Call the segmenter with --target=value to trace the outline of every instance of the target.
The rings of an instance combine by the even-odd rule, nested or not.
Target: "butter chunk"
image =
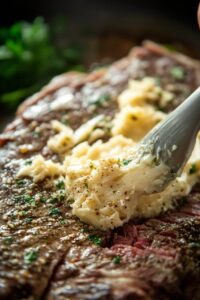
[[[33,160],[31,164],[32,165],[23,166],[25,167],[21,168],[17,175],[19,176],[17,177],[22,177],[27,176],[33,178],[33,181],[36,182],[43,181],[46,177],[53,178],[59,176],[63,174],[63,168],[60,164],[52,162],[51,160],[45,160],[41,155],[37,155]]]
[[[135,141],[140,141],[153,127],[165,117],[165,114],[156,110],[153,106],[148,105],[143,107],[137,106],[133,107],[129,106],[124,107],[116,116],[113,122],[112,135],[114,136],[118,135],[122,135],[126,137],[131,138]]]
[[[156,85],[156,79],[151,77],[147,77],[141,80],[130,80],[128,87],[128,88],[121,93],[118,98],[118,101],[120,109],[128,105],[135,106],[143,106],[147,104],[157,105],[161,107],[165,107],[169,102],[173,100],[174,96],[175,95],[170,92],[166,91],[161,88],[160,86]]]
[[[53,152],[61,154],[66,153],[74,144],[74,135],[73,131],[70,127],[66,126],[58,121],[54,120],[53,122],[52,120],[52,128],[59,133],[53,136],[48,140],[47,145]]]
[[[129,151],[123,152],[124,158],[115,157],[111,157],[94,161],[91,170],[90,165],[91,161],[87,161],[84,165],[72,165],[67,168],[66,185],[70,194],[75,201],[72,205],[73,213],[83,221],[105,230],[109,228],[113,228],[121,225],[133,217],[139,217],[143,215],[143,211],[148,210],[148,208],[145,204],[140,202],[140,197],[147,194],[152,194],[157,187],[162,185],[162,181],[168,170],[166,166],[162,164],[155,166],[153,162],[153,157],[149,156],[144,157],[141,162],[137,160],[137,154]],[[155,207],[158,205],[154,198],[150,204]],[[141,207],[143,204],[143,209]]]

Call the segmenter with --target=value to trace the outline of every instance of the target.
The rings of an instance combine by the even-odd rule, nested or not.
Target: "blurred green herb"
[[[121,260],[121,258],[118,254],[117,256],[113,257],[113,262],[116,264],[120,264]]]
[[[173,52],[176,51],[177,51],[177,47],[175,45],[171,44],[164,44],[163,46],[168,50]]]
[[[181,80],[183,80],[185,76],[185,71],[183,67],[179,66],[174,66],[170,69],[170,73],[173,78],[174,76],[174,79]]]
[[[195,164],[192,164],[189,170],[189,174],[191,175],[197,172],[197,168]]]
[[[59,189],[65,189],[65,184],[63,180],[58,180],[56,183],[56,187]]]
[[[102,238],[98,236],[94,235],[89,235],[89,237],[88,237],[91,242],[96,245],[99,246],[102,244]]]
[[[11,237],[5,237],[3,240],[3,244],[9,246],[7,245],[11,245],[13,242],[13,238]]]
[[[32,164],[32,160],[30,159],[26,159],[28,160],[25,160],[24,164],[27,165],[31,165]]]
[[[111,96],[110,95],[106,93],[107,94],[103,94],[94,99],[90,99],[92,100],[89,102],[90,105],[94,105],[98,107],[102,107],[103,106],[107,103],[108,103],[108,102],[111,98]]]
[[[24,186],[25,182],[23,179],[16,179],[16,181],[15,181],[17,186],[20,187]]]
[[[131,159],[122,159],[121,164],[122,166],[126,166],[133,160]]]
[[[32,250],[28,252],[24,255],[24,260],[26,264],[29,264],[37,260],[38,256],[38,251],[36,250]]]
[[[59,216],[61,213],[60,209],[56,207],[54,208],[52,208],[49,214],[49,215],[54,216]]]
[[[0,100],[0,104],[6,108],[11,110],[16,108],[20,101],[38,90],[53,76],[57,74],[71,69],[82,70],[81,62],[80,49],[73,46],[68,46],[64,45],[61,47],[54,44],[51,33],[48,26],[40,16],[31,23],[22,21],[16,23],[9,28],[0,28]]]

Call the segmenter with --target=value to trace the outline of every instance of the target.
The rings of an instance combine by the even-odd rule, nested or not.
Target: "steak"
[[[70,206],[66,203],[64,191],[61,186],[55,186],[47,180],[37,184],[28,178],[18,179],[16,175],[21,165],[30,163],[31,157],[39,153],[55,161],[60,161],[59,157],[48,149],[46,142],[53,133],[50,121],[56,119],[69,124],[74,130],[95,115],[101,113],[112,117],[117,110],[116,96],[127,87],[129,79],[140,79],[147,76],[157,77],[161,86],[176,95],[175,100],[166,107],[165,111],[170,111],[183,101],[200,83],[200,64],[181,54],[170,52],[151,42],[145,42],[143,46],[134,48],[129,55],[106,69],[97,70],[89,74],[69,73],[58,76],[39,92],[24,102],[19,108],[15,119],[0,136],[0,264],[0,299],[51,300],[77,299],[82,300],[103,300],[107,299],[118,300],[127,299],[154,300],[185,299],[200,300],[200,187],[196,186],[187,198],[176,200],[178,208],[156,218],[145,220],[134,220],[115,230],[103,232],[85,224],[72,215]],[[101,98],[109,94],[109,101],[102,103]],[[178,68],[179,72],[171,73],[172,68]],[[106,133],[104,139],[108,139],[110,133]]]

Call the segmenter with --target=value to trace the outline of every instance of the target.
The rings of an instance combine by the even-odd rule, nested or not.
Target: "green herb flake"
[[[45,203],[47,202],[47,198],[43,196],[40,198],[40,202]]]
[[[119,264],[120,264],[121,260],[121,256],[117,255],[118,256],[114,256],[112,261],[114,262],[112,263]]]
[[[24,221],[25,224],[30,224],[32,222],[33,218],[31,217],[27,217]]]
[[[63,225],[67,224],[66,223],[66,221],[64,220],[60,220],[60,224]]]
[[[178,51],[177,50],[176,46],[172,45],[174,44],[164,44],[163,46],[168,50],[172,52]]]
[[[200,247],[200,242],[191,242],[190,244],[189,242],[189,247],[192,248],[199,249]]]
[[[16,181],[15,181],[17,186],[20,187],[24,186],[25,182],[23,179],[16,179]]]
[[[162,83],[161,78],[157,77],[154,77],[155,84],[159,86],[161,86]]]
[[[56,183],[56,187],[59,189],[65,189],[65,184],[63,180],[58,180]]]
[[[20,196],[14,196],[14,198],[13,198],[15,203],[18,203],[23,201],[23,196],[19,195]]]
[[[95,235],[89,235],[89,237],[88,237],[91,242],[96,245],[99,246],[102,244],[102,238]]]
[[[60,191],[60,199],[61,201],[65,200],[66,196],[66,195],[65,191]]]
[[[3,244],[9,246],[7,245],[11,245],[13,242],[13,238],[11,237],[6,237],[4,238],[3,239]]]
[[[123,159],[121,162],[122,167],[123,166],[127,166],[132,160],[133,159]]]
[[[57,203],[57,202],[65,200],[66,194],[65,195],[65,190],[62,189],[52,194],[51,197],[47,202],[52,203]]]
[[[30,250],[32,251],[28,251],[24,256],[24,262],[27,264],[29,264],[36,261],[38,257],[38,251],[36,250]]]
[[[59,200],[61,201],[65,200],[66,195],[64,190],[60,190],[58,194]]]
[[[25,165],[31,165],[32,164],[32,160],[30,159],[28,159],[25,161]]]
[[[192,164],[189,170],[189,175],[191,175],[197,172],[197,168],[195,164]]]
[[[59,216],[61,213],[59,208],[52,208],[49,214],[51,216]]]
[[[36,206],[36,203],[34,197],[29,195],[25,195],[24,194],[23,199],[25,202],[26,203],[30,204],[32,206]]]
[[[38,131],[33,131],[32,133],[33,137],[37,138],[41,136],[41,133]]]
[[[68,116],[63,116],[61,119],[61,123],[63,123],[65,125],[69,125],[69,123]]]
[[[18,212],[19,216],[25,216],[28,212],[23,210]]]
[[[111,98],[112,97],[108,94],[103,94],[101,95],[97,98],[94,100],[93,99],[88,103],[91,105],[95,105],[97,107],[101,107],[105,105]]]
[[[170,71],[171,76],[178,80],[183,80],[185,76],[185,71],[182,67],[178,66],[175,66],[171,68]]]

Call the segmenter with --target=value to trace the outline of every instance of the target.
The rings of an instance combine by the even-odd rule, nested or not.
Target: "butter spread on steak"
[[[117,97],[119,110],[113,119],[108,120],[107,116],[101,115],[94,117],[74,131],[69,127],[56,120],[52,121],[52,126],[58,133],[49,139],[47,146],[54,152],[59,154],[63,164],[59,165],[49,160],[45,161],[40,155],[35,157],[31,163],[22,167],[18,173],[19,177],[27,176],[32,177],[35,182],[42,181],[46,177],[53,178],[60,175],[66,176],[65,184],[70,203],[73,208],[72,212],[83,221],[104,230],[112,229],[125,223],[134,218],[153,217],[173,207],[173,200],[188,195],[194,185],[199,180],[200,170],[200,141],[198,136],[195,148],[181,175],[170,183],[166,188],[163,184],[166,175],[169,171],[167,166],[151,154],[151,149],[141,149],[140,142],[147,132],[167,115],[157,110],[161,107],[164,108],[173,100],[174,94],[164,90],[156,82],[158,78],[145,78],[141,80],[130,80],[128,88]],[[106,105],[110,98],[107,94],[100,97],[96,104]],[[102,139],[109,128],[112,137],[103,144]],[[166,149],[170,156],[176,146],[171,149]],[[191,168],[195,168],[195,172],[190,172]]]
[[[185,199],[177,201],[177,211],[168,213],[160,217],[144,221],[130,222],[115,231],[104,232],[85,225],[72,215],[70,206],[64,201],[65,195],[62,180],[53,184],[47,180],[38,184],[27,178],[22,180],[16,179],[16,174],[23,163],[29,164],[33,156],[40,154],[46,159],[59,163],[61,158],[46,146],[48,140],[54,133],[50,121],[56,119],[66,122],[75,130],[98,113],[111,117],[117,112],[116,98],[127,86],[130,79],[140,79],[147,76],[159,78],[164,89],[175,94],[175,101],[165,108],[166,111],[171,110],[200,84],[198,63],[177,54],[170,53],[152,43],[147,43],[142,47],[134,49],[129,56],[114,64],[110,68],[86,75],[72,74],[63,75],[55,79],[40,92],[25,102],[19,109],[17,118],[9,125],[0,138],[0,174],[1,186],[0,197],[1,201],[0,262],[0,299],[43,299],[47,300],[80,299],[175,299],[199,299],[200,268],[199,264],[200,234],[200,196],[198,187]],[[108,106],[89,105],[89,99],[106,91],[111,96]],[[70,92],[72,96],[71,105],[54,110],[51,105],[61,94],[65,95],[65,88],[67,96]],[[180,79],[171,74],[173,68],[178,66],[184,70],[184,77]],[[104,139],[109,138],[109,131]]]

